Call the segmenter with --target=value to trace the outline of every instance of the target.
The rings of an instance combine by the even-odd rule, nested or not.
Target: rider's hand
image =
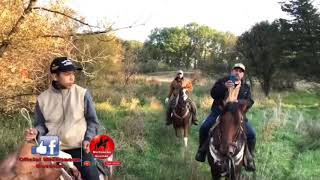
[[[83,147],[86,153],[89,153],[90,151],[90,141],[85,140],[84,142],[83,140]]]
[[[36,139],[36,138],[38,134],[38,130],[34,128],[29,128],[31,129],[27,129],[25,132],[25,140],[29,142],[35,139]]]
[[[169,99],[170,98],[166,98],[165,101],[166,105],[168,103]]]
[[[229,80],[225,82],[225,86],[229,89],[229,88],[233,88],[234,87],[234,83],[230,80]]]

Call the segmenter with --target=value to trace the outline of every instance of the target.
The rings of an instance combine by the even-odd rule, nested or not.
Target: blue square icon
[[[45,156],[58,156],[59,154],[60,149],[59,138],[58,136],[41,136],[40,139],[39,145],[37,146],[33,146],[32,149],[32,154],[39,154]]]

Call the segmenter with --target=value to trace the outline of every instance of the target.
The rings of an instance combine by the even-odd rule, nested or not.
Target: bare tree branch
[[[95,37],[100,41],[105,42],[109,42],[115,40],[116,38],[116,36],[111,36],[111,38],[105,39],[107,38]]]
[[[111,26],[106,29],[107,30],[98,31],[86,32],[70,34],[64,36],[58,35],[44,35],[38,37],[53,38],[64,38],[72,36],[84,36],[89,35],[106,34],[112,32],[119,31],[117,30],[127,29],[135,27],[135,26],[130,25],[130,26],[123,27],[112,29]],[[143,25],[145,24],[141,24],[139,25]],[[113,40],[112,38],[110,41]],[[139,26],[138,24],[137,26]]]
[[[57,14],[59,14],[66,17],[71,19],[75,21],[80,23],[89,27],[99,28],[99,27],[91,25],[79,19],[78,19],[66,14],[59,11],[57,11],[49,9],[42,7],[34,7],[31,9],[38,10],[42,10]]]
[[[32,8],[35,4],[37,0],[30,0],[27,7],[26,7],[21,15],[13,26],[9,32],[6,36],[8,37],[0,43],[0,57],[2,57],[5,51],[11,43],[10,38],[12,35],[12,34],[16,33],[19,26],[21,25],[25,18],[25,14],[26,15],[32,12]]]
[[[18,97],[29,96],[39,95],[35,93],[25,93],[23,94],[19,94],[12,96],[4,97],[0,97],[0,100],[9,99],[13,99]]]

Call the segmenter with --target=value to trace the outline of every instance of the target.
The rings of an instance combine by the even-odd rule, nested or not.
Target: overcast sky
[[[195,22],[200,24],[207,25],[221,31],[228,31],[238,35],[249,29],[253,25],[258,22],[265,20],[273,21],[275,18],[286,17],[286,14],[282,12],[278,2],[283,0],[68,0],[68,6],[72,8],[85,18],[87,22],[94,24],[99,21],[105,21],[113,23],[115,28],[132,25],[136,25],[134,28],[122,30],[115,32],[121,39],[145,41],[153,28],[158,27],[164,27],[181,26],[191,22]],[[319,9],[320,0],[315,0],[314,3]]]

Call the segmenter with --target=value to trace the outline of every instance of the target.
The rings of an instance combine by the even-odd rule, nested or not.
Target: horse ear
[[[247,109],[249,101],[248,103],[248,101],[243,99],[244,100],[239,100],[238,102],[240,110],[242,113],[243,114],[245,114],[246,113],[248,109]]]

